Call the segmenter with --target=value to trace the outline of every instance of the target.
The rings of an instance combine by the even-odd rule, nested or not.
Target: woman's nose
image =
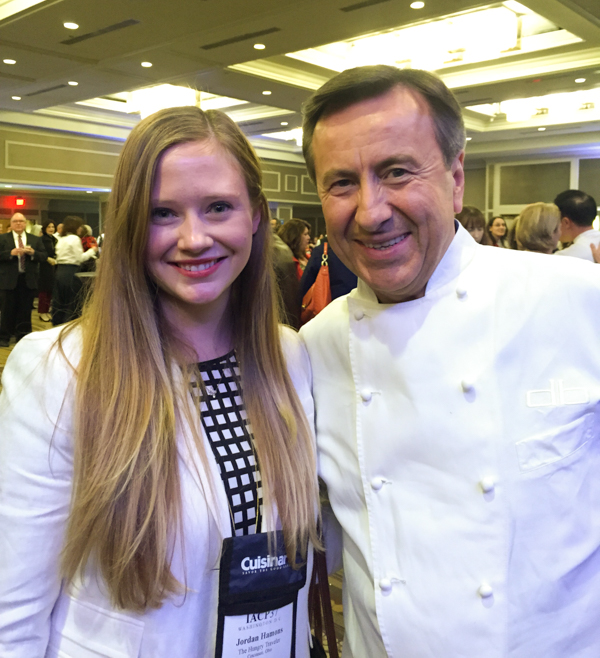
[[[194,252],[201,251],[211,246],[214,241],[211,237],[209,227],[200,214],[196,212],[187,212],[180,226],[179,231],[178,248],[183,251]]]

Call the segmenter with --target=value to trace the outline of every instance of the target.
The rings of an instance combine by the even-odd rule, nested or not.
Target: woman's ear
[[[260,210],[257,210],[254,215],[252,221],[252,234],[254,235],[258,229],[261,219],[261,214]]]

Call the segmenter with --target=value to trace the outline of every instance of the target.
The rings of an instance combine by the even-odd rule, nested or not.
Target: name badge
[[[270,551],[267,534],[263,533],[226,538],[223,543],[223,549],[220,563],[218,620],[215,658],[294,658],[298,593],[306,583],[306,565],[294,570],[288,562],[282,533],[278,531],[275,535],[276,540]]]

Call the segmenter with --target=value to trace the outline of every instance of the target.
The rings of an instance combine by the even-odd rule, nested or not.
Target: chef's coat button
[[[388,578],[384,578],[380,579],[379,584],[380,589],[383,593],[387,593],[391,591],[392,589],[392,583],[390,579]]]
[[[383,487],[384,481],[382,477],[376,476],[371,479],[370,483],[371,487],[374,491],[378,491]]]
[[[467,291],[464,287],[460,286],[456,288],[456,293],[458,298],[460,299],[464,299],[467,295]]]
[[[495,480],[491,477],[484,477],[480,483],[481,488],[484,493],[492,493],[495,488]]]
[[[365,314],[364,313],[362,310],[357,310],[354,312],[354,316],[355,320],[359,321],[363,319]]]
[[[370,401],[372,399],[372,395],[371,391],[367,389],[363,389],[360,393],[361,398],[365,403]]]
[[[493,590],[491,586],[487,583],[482,583],[478,590],[478,593],[481,598],[484,599],[491,597],[493,594]]]
[[[468,393],[473,391],[474,389],[474,385],[472,381],[468,379],[465,379],[461,381],[461,386],[464,393]]]

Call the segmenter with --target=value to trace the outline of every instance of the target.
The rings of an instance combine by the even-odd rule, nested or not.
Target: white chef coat
[[[3,373],[0,401],[0,657],[5,658],[206,658],[214,657],[217,620],[219,561],[222,538],[231,535],[229,508],[224,487],[215,486],[215,500],[207,500],[210,480],[220,483],[219,468],[205,436],[206,457],[211,472],[207,475],[197,455],[188,449],[191,444],[184,422],[178,429],[183,538],[175,546],[172,568],[174,576],[189,588],[183,595],[167,597],[161,608],[140,613],[115,609],[100,576],[89,562],[82,577],[68,589],[59,578],[59,561],[70,504],[73,473],[72,411],[74,403],[74,372],[82,346],[79,331],[71,332],[63,347],[73,367],[60,354],[55,344],[61,327],[27,335],[11,353]],[[311,424],[313,415],[308,357],[296,334],[287,328],[282,334],[282,343],[292,381]],[[297,658],[309,658],[307,603],[313,553],[309,553],[307,583],[298,595]]]
[[[597,247],[600,243],[600,231],[590,228],[591,229],[578,235],[570,246],[562,250],[556,252],[555,255],[568,256],[580,258],[593,262],[594,261],[590,246],[592,244]]]
[[[312,365],[321,476],[327,484],[332,507],[343,530],[345,644],[342,657],[460,658],[598,658],[600,654],[600,472],[599,443],[600,357],[600,277],[595,265],[578,260],[480,246],[461,227],[429,282],[424,298],[393,305],[378,304],[375,294],[360,280],[357,290],[335,301],[302,330]]]

